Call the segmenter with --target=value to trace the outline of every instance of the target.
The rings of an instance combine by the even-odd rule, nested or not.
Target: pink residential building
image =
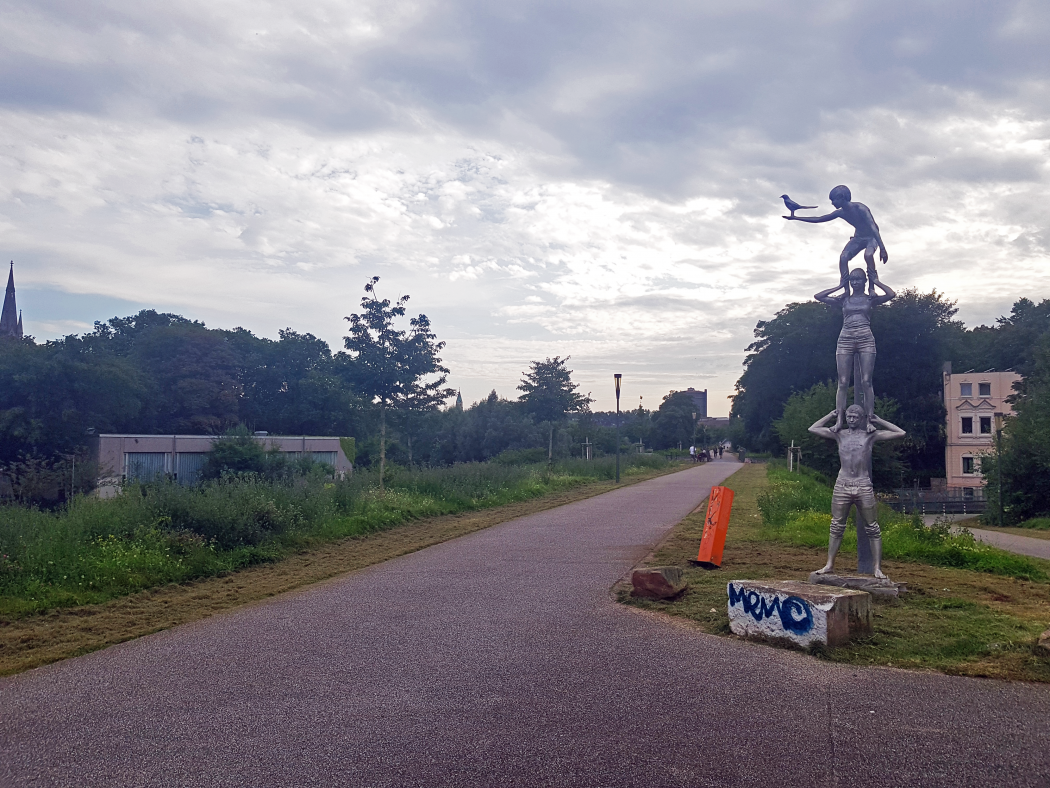
[[[1014,393],[1013,384],[1021,379],[1014,371],[997,371],[952,373],[950,363],[946,363],[944,369],[944,401],[947,412],[946,435],[946,483],[948,488],[976,489],[985,485],[979,469],[982,454],[995,454],[996,420],[1012,414],[1012,409],[1005,399]]]

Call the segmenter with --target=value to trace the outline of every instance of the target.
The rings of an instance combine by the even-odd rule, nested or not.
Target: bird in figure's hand
[[[780,196],[786,207],[791,213],[791,218],[794,218],[795,211],[801,209],[812,209],[818,206],[803,206],[792,200],[786,193]]]

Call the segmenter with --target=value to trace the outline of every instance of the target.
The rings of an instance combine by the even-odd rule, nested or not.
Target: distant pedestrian
[[[689,452],[691,460],[694,464],[697,460],[696,451],[695,445],[690,445]]]

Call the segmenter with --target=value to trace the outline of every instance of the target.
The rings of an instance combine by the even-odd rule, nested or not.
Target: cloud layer
[[[781,219],[780,193],[826,208],[829,187],[844,182],[875,212],[891,255],[882,277],[894,287],[936,288],[955,299],[969,323],[991,321],[1019,296],[1050,298],[1048,179],[1050,11],[1040,3],[765,3],[637,3],[320,2],[305,10],[274,3],[169,3],[162,10],[128,2],[7,4],[0,56],[0,233],[21,287],[36,294],[77,294],[103,311],[123,302],[179,311],[217,326],[243,325],[269,337],[288,324],[338,344],[366,277],[378,273],[383,294],[409,293],[448,344],[445,357],[468,402],[494,388],[508,396],[530,359],[571,354],[577,379],[609,408],[612,371],[624,372],[626,392],[654,407],[670,388],[710,388],[711,413],[724,413],[754,322],[833,283],[848,226],[788,224]],[[90,327],[63,296],[51,312],[25,315],[26,329],[41,338]]]

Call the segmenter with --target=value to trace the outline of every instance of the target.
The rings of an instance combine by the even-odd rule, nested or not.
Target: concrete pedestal
[[[808,582],[812,584],[838,587],[864,591],[875,596],[896,598],[903,594],[907,591],[906,584],[894,582],[888,579],[877,579],[872,576],[845,576],[833,574],[819,574],[815,572],[810,574]]]
[[[871,597],[867,592],[792,581],[733,580],[728,585],[728,611],[732,633],[748,638],[780,642],[803,647],[819,644],[831,647],[842,645],[854,638],[872,634]]]

